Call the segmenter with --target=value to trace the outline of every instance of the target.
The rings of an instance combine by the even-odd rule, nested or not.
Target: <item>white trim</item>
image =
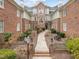
[[[4,23],[5,22],[1,21],[2,23],[3,28],[2,26],[2,32],[0,30],[0,33],[5,33],[4,32]]]
[[[20,31],[21,30],[20,26],[21,27],[20,23],[17,23],[16,27],[16,31]]]
[[[66,33],[67,29],[67,23],[63,23],[63,31],[65,31]]]
[[[2,0],[2,3],[4,4],[0,5],[0,8],[4,8],[5,2],[4,1],[6,0]]]

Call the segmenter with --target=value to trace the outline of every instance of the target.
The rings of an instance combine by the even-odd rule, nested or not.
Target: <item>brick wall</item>
[[[52,28],[57,29],[55,30],[60,31],[60,19],[59,18],[52,21]]]
[[[30,20],[24,19],[23,17],[22,22],[22,32],[24,32],[28,30],[30,25]]]
[[[21,22],[21,18],[19,18],[16,16],[17,12],[17,8],[14,6],[16,5],[14,5],[7,0],[5,0],[5,4],[3,9],[0,8],[0,17],[2,21],[3,19],[4,25],[4,32],[16,32],[16,27],[17,23],[20,23]]]
[[[22,31],[17,32],[16,27],[18,22],[19,23],[21,24],[21,18],[16,16],[17,14],[17,7],[10,2],[10,0],[3,0],[5,1],[4,8],[0,8],[0,20],[4,22],[4,32],[12,32],[13,34],[21,32]],[[15,36],[16,36],[16,35],[15,34]],[[18,36],[18,35],[17,34],[17,36]]]
[[[67,23],[67,31],[65,32],[67,35],[68,36],[79,37],[79,1],[75,1],[64,8],[68,9],[67,10],[67,15],[68,16],[62,17],[62,24],[63,22]],[[62,29],[62,31],[63,31],[63,30]]]

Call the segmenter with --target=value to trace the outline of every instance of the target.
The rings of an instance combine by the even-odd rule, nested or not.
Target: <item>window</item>
[[[33,14],[37,14],[37,9],[33,9]]]
[[[43,9],[39,9],[39,12],[37,13],[42,14],[44,13],[44,10]]]
[[[67,9],[63,10],[63,16],[67,16],[67,10],[65,10]]]
[[[63,31],[67,31],[67,23],[63,23]]]
[[[4,8],[4,0],[0,0],[0,7],[3,8]]]
[[[0,21],[0,33],[3,33],[4,31],[4,25],[3,21]]]
[[[49,14],[49,10],[48,7],[45,11],[45,14]]]
[[[20,23],[18,23],[17,26],[17,31],[20,31]]]
[[[20,10],[17,10],[17,16],[20,17],[21,15]]]

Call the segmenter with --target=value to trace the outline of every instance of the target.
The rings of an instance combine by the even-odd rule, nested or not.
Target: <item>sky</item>
[[[62,1],[63,4],[67,3],[68,0],[61,0],[60,2],[58,1],[60,0],[17,0],[15,1],[19,4],[23,4],[29,7],[31,7],[35,5],[38,1],[42,1],[43,2],[47,5],[51,7],[52,7],[57,5],[62,2],[61,1]],[[22,2],[23,1],[25,2]]]

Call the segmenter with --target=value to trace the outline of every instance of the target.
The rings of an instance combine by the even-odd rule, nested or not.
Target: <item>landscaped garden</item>
[[[0,59],[17,59],[17,53],[18,52],[14,51],[14,49],[10,48],[14,45],[11,46],[9,42],[11,39],[12,33],[8,32],[6,33],[4,33],[2,34],[4,43],[2,46],[4,47],[0,49]],[[24,37],[26,37],[26,38],[31,35],[32,30],[28,30],[28,31],[22,33],[20,37],[20,42],[21,41],[24,41]],[[17,44],[18,42],[19,40],[17,40]]]

